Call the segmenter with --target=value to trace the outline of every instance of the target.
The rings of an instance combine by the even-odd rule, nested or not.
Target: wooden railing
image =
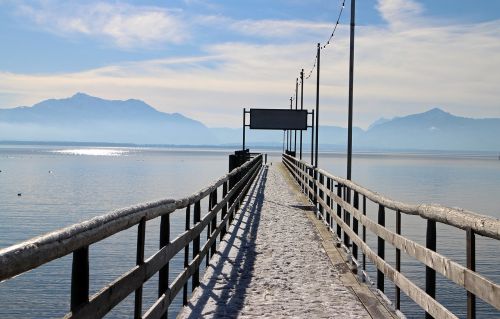
[[[411,205],[389,199],[348,180],[333,175],[323,170],[315,168],[305,162],[284,154],[283,162],[302,189],[316,206],[318,215],[338,237],[339,243],[343,242],[357,264],[361,264],[365,271],[367,256],[377,268],[377,289],[384,293],[384,277],[386,276],[396,285],[396,297],[395,308],[400,310],[400,292],[404,293],[422,308],[426,313],[426,317],[445,318],[458,318],[435,299],[437,272],[467,290],[467,318],[476,318],[475,297],[480,298],[494,307],[500,310],[500,286],[475,272],[475,236],[479,235],[500,240],[500,220],[463,210],[434,205]],[[467,266],[462,265],[436,252],[436,222],[446,224],[466,231],[466,245]],[[426,239],[426,246],[421,245],[401,235],[401,213],[412,215],[417,215],[427,220]],[[401,273],[401,251],[426,266],[426,290],[420,288]],[[386,209],[394,210],[396,218],[396,233],[385,227]],[[391,244],[396,250],[396,263],[394,267],[385,260],[385,243]],[[378,217],[377,223],[366,216],[368,199],[378,206]],[[366,229],[377,236],[377,251],[372,250],[366,243]],[[362,250],[362,261],[358,261],[358,249]],[[362,226],[362,237],[358,235]],[[360,208],[360,195],[362,200]]]
[[[250,186],[262,167],[262,155],[258,155],[250,161],[219,179],[209,186],[191,196],[178,200],[168,199],[119,210],[86,221],[0,250],[0,281],[10,278],[69,254],[73,254],[71,282],[71,302],[70,311],[64,318],[101,318],[129,295],[135,292],[135,308],[134,318],[159,318],[166,317],[169,306],[177,294],[183,289],[183,304],[187,305],[188,291],[188,279],[192,279],[192,289],[196,288],[200,281],[200,266],[203,258],[209,259],[215,253],[217,237],[225,234],[227,228]],[[137,226],[137,239],[136,266],[116,279],[93,296],[89,296],[89,246],[133,226]],[[160,217],[160,250],[144,261],[146,221]],[[143,315],[142,304],[142,288],[145,282],[159,272],[159,298]],[[178,209],[185,209],[185,231],[172,241],[170,239],[170,215]],[[184,249],[184,270],[169,284],[169,261]],[[201,218],[200,202],[208,197],[208,212]],[[207,231],[207,242],[200,248],[200,234]],[[218,201],[218,190],[222,186],[222,196]],[[192,249],[192,259],[188,258],[190,245]]]

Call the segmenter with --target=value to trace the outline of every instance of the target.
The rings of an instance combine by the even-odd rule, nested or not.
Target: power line
[[[338,26],[340,22],[341,17],[345,6],[345,0],[343,0],[343,2],[340,10],[339,13],[336,23],[332,32],[328,40],[322,47],[322,49],[326,48],[330,43],[334,36]]]
[[[338,26],[340,24],[340,20],[342,16],[343,11],[345,7],[345,0],[343,0],[342,3],[337,20],[332,32],[329,38],[324,45],[320,46],[320,49],[325,49],[328,45],[332,43],[332,40],[334,36]],[[313,72],[316,67],[318,56],[316,55],[313,66],[306,77],[305,78],[305,79],[309,79],[311,76]]]

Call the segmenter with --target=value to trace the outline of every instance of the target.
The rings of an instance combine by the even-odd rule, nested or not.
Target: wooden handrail
[[[477,273],[474,268],[475,252],[474,235],[478,234],[498,240],[498,230],[500,223],[498,219],[454,208],[450,208],[437,205],[410,205],[389,199],[348,180],[335,176],[321,169],[316,169],[305,162],[283,153],[283,162],[298,183],[317,207],[318,217],[323,219],[330,229],[334,232],[334,224],[338,225],[336,233],[340,240],[343,232],[345,248],[352,250],[352,257],[356,259],[358,246],[363,252],[363,271],[365,267],[365,257],[369,258],[377,268],[377,287],[382,293],[384,289],[384,275],[396,284],[396,306],[399,310],[400,290],[405,293],[426,311],[426,318],[458,318],[434,299],[435,291],[435,272],[438,272],[458,285],[467,290],[468,298],[467,309],[469,318],[475,318],[475,296],[479,297],[494,307],[500,310],[500,285]],[[462,265],[440,254],[435,251],[436,236],[435,225],[437,221],[467,231],[467,266]],[[400,272],[400,257],[396,259],[396,269],[384,259],[385,242],[391,244],[396,250],[396,256],[402,252],[426,265],[426,289],[422,290]],[[427,245],[423,246],[401,235],[400,220],[401,213],[420,216],[427,219]],[[385,207],[396,211],[396,233],[385,227]],[[366,216],[366,197],[379,206],[378,223]],[[366,244],[365,230],[371,231],[378,238],[377,253]],[[363,210],[359,210],[359,195],[363,195]],[[363,229],[362,239],[358,234],[359,223]],[[351,192],[354,192],[354,204],[350,200]],[[337,183],[337,190],[333,190],[333,182]],[[336,203],[337,208],[334,212],[333,203]],[[352,228],[350,224],[351,214],[353,223]]]
[[[113,211],[109,213],[48,233],[0,250],[0,281],[10,278],[75,251],[80,248],[85,247],[138,224],[143,218],[150,220],[163,215],[171,213],[178,209],[184,208],[204,198],[232,177],[249,168],[262,159],[262,155],[258,155],[250,161],[228,173],[203,189],[187,197],[180,199],[167,199],[145,203]]]
[[[407,214],[412,215],[418,215],[426,219],[431,219],[441,223],[456,227],[464,230],[471,229],[477,234],[495,239],[500,239],[500,220],[492,217],[479,214],[459,208],[454,208],[433,204],[423,204],[413,205],[393,200],[356,183],[334,175],[322,169],[316,169],[304,161],[296,159],[288,155],[282,154],[286,158],[304,164],[308,169],[312,169],[336,182],[346,186],[371,200],[376,203],[382,205],[387,208]]]

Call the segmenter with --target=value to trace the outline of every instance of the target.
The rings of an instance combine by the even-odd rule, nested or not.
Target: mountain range
[[[144,102],[136,99],[123,100],[107,100],[81,93],[77,93],[70,98],[45,100],[30,107],[18,107],[0,110],[0,141],[39,141],[119,143],[181,145],[241,145],[242,135],[241,128],[208,128],[202,123],[178,113],[166,113],[160,112]],[[376,149],[433,150],[500,151],[500,118],[475,119],[456,116],[436,107],[427,112],[389,119],[381,119],[375,122],[366,130],[355,127],[353,131],[353,144],[355,149]],[[247,131],[247,146],[281,146],[283,141],[283,131]],[[346,128],[334,126],[320,126],[320,144],[324,147],[345,147],[347,136]],[[310,132],[303,132],[304,144],[310,144]]]

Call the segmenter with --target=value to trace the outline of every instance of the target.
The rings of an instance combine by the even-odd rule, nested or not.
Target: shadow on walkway
[[[264,192],[268,169],[265,165],[248,194],[246,200],[233,224],[231,232],[226,235],[222,241],[223,249],[217,251],[218,262],[214,265],[213,258],[210,267],[214,270],[208,283],[200,283],[201,293],[195,304],[189,303],[187,307],[191,308],[191,312],[187,318],[197,318],[208,315],[218,318],[228,317],[232,318],[237,317],[243,306],[246,292],[251,280],[256,256],[255,245],[255,239],[260,220],[261,210],[264,198]],[[211,298],[215,302],[215,306],[206,307]],[[235,257],[233,252],[237,252]]]

